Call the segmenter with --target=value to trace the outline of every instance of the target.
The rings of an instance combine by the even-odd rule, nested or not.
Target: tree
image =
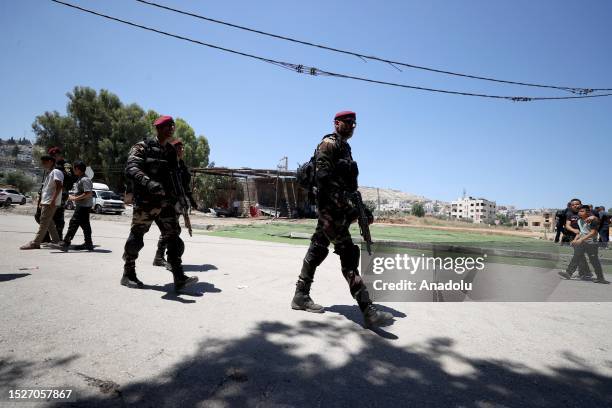
[[[101,178],[116,191],[123,191],[125,182],[123,172],[131,146],[147,137],[155,134],[153,124],[159,114],[152,110],[145,111],[137,104],[124,105],[116,95],[103,89],[98,92],[89,87],[76,87],[68,93],[67,116],[60,115],[57,111],[45,113],[36,117],[32,127],[37,137],[33,155],[38,158],[41,151],[45,151],[49,146],[58,146],[62,148],[64,157],[69,161],[80,159],[93,168],[97,178]],[[210,150],[207,139],[203,136],[195,137],[195,132],[184,119],[177,118],[175,136],[183,140],[185,148],[185,162],[190,167],[207,167],[209,160]]]
[[[33,132],[36,134],[36,144],[42,147],[45,152],[47,148],[53,146],[62,146],[65,157],[80,157],[80,146],[76,131],[76,125],[73,118],[61,115],[56,111],[45,113],[36,117],[32,127]]]
[[[412,215],[419,217],[424,217],[425,213],[424,207],[423,207],[422,203],[418,202],[417,202],[413,204],[412,207],[411,211]]]
[[[377,208],[377,202],[373,200],[365,200],[367,201],[363,201],[364,206],[368,209],[373,213],[374,213]]]
[[[19,191],[23,193],[31,191],[31,190],[35,183],[31,178],[27,176],[21,172],[15,171],[13,172],[9,172],[5,174],[2,180],[2,183],[12,185],[16,187]]]
[[[219,191],[230,190],[235,182],[233,178],[226,176],[219,176],[215,175],[201,174],[194,178],[194,197],[200,208],[213,208],[217,206],[217,200],[219,196]]]
[[[11,156],[15,158],[19,155],[20,151],[19,147],[20,146],[16,145],[11,149]]]
[[[500,221],[501,224],[507,224],[511,222],[511,221],[506,214],[496,214],[496,219]]]

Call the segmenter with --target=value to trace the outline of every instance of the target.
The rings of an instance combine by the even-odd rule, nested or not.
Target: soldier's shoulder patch
[[[318,150],[322,152],[328,152],[336,148],[337,144],[337,140],[333,137],[331,136],[327,136],[322,140],[318,147]]]
[[[145,146],[144,142],[139,142],[135,144],[134,144],[130,150],[130,155],[141,154],[144,152],[146,147]]]

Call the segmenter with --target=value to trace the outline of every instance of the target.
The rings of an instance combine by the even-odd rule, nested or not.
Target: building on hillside
[[[515,218],[516,210],[517,209],[513,206],[498,206],[497,209],[497,214],[504,216],[511,220]]]
[[[555,226],[555,210],[542,210],[526,213],[522,218],[525,224],[525,226],[534,231],[541,231],[552,232]]]
[[[397,211],[410,212],[412,207],[411,202],[404,200],[389,200],[385,199],[379,206],[378,210],[382,212],[389,211]]]
[[[493,224],[496,218],[496,204],[494,201],[490,201],[484,198],[475,198],[468,196],[451,202],[451,218],[461,220],[467,220],[476,223],[484,223]]]

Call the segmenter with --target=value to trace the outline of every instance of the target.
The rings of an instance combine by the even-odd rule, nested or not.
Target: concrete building
[[[483,198],[465,197],[451,202],[451,218],[462,220],[470,220],[474,223],[493,223],[496,218],[496,203]]]

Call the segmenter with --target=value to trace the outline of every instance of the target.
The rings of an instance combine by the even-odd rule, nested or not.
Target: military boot
[[[303,310],[314,313],[323,313],[325,309],[321,305],[314,303],[310,296],[310,292],[311,282],[307,282],[301,279],[297,280],[295,294],[291,303],[292,309],[297,310]]]
[[[169,264],[164,257],[164,252],[163,248],[160,252],[159,248],[156,253],[153,261],[153,265],[156,266],[160,266],[165,267],[169,270],[171,270],[171,268]]]
[[[173,279],[176,293],[187,286],[197,283],[199,281],[198,277],[194,276],[189,277],[185,275],[182,266],[175,266],[170,268],[173,274]]]
[[[143,288],[144,286],[143,282],[140,281],[137,277],[134,266],[124,266],[124,272],[120,282],[122,285],[131,288]]]
[[[366,328],[379,327],[387,326],[393,323],[393,316],[391,313],[380,311],[372,304],[367,305],[362,312],[364,317],[364,324]]]

